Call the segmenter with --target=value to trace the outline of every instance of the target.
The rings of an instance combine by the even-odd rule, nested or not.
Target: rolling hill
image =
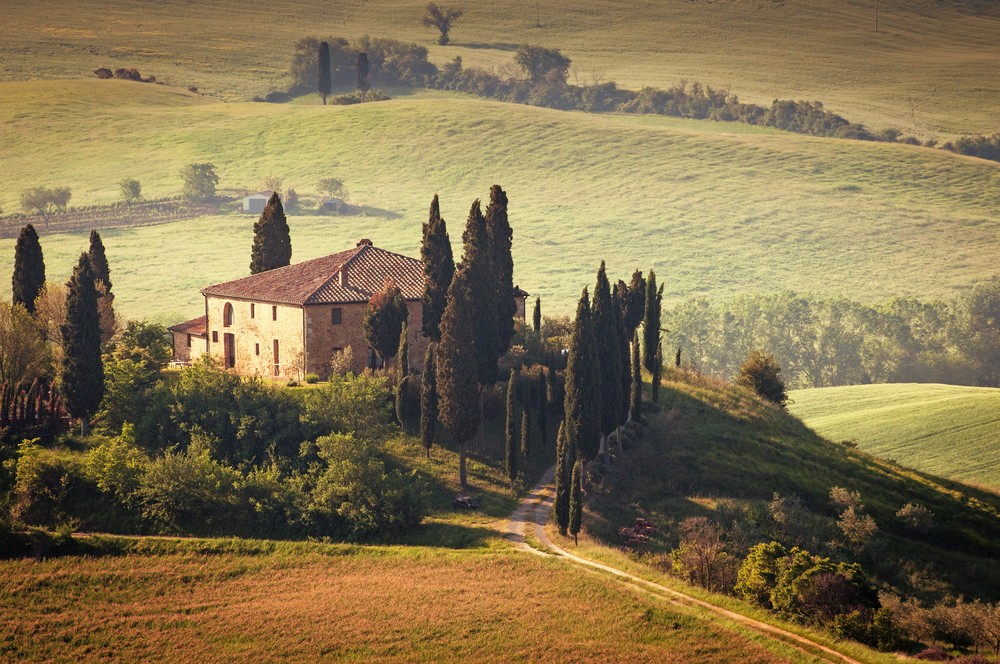
[[[792,391],[790,396],[794,402],[788,409],[819,434],[831,440],[855,440],[861,450],[930,473],[1000,490],[1000,389],[928,384],[890,384],[823,388]]]
[[[615,278],[653,267],[665,283],[668,303],[695,294],[719,297],[786,288],[879,301],[895,295],[947,297],[975,282],[1000,275],[996,236],[1000,227],[1000,165],[920,147],[807,137],[711,122],[590,115],[457,98],[400,100],[350,107],[215,102],[172,88],[125,81],[0,83],[0,178],[5,187],[0,206],[15,209],[17,192],[35,185],[72,187],[75,204],[113,203],[119,179],[137,177],[147,197],[178,195],[182,165],[209,160],[218,166],[223,189],[254,189],[259,178],[273,172],[308,198],[320,178],[337,174],[366,209],[362,217],[292,216],[293,261],[338,251],[367,236],[384,248],[415,255],[431,196],[437,191],[456,246],[471,200],[487,195],[490,184],[501,182],[510,196],[517,283],[546,302],[546,313],[566,312],[603,258]],[[169,225],[105,231],[119,307],[129,316],[196,315],[203,308],[197,288],[246,274],[253,219],[233,213]],[[41,234],[50,279],[64,280],[86,240],[86,234]],[[14,240],[0,241],[0,273],[11,271]]]

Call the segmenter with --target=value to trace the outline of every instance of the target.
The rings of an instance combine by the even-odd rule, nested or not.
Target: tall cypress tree
[[[410,378],[408,354],[407,323],[403,321],[399,338],[399,345],[397,369],[396,402],[397,419],[405,431],[408,427],[407,417],[411,408],[410,393]]]
[[[402,322],[399,342],[397,374],[400,381],[410,375],[410,365],[408,357],[409,345],[407,336],[408,328],[407,322],[405,320]]]
[[[570,466],[569,459],[569,446],[567,440],[565,421],[560,423],[556,444],[557,454],[555,477],[555,497],[553,509],[560,534],[566,535],[569,523],[569,498],[571,477],[568,472]]]
[[[476,304],[472,313],[475,333],[473,344],[478,380],[484,388],[493,385],[497,379],[499,347],[495,280],[492,267],[490,238],[485,220],[480,210],[480,202],[478,198],[472,205],[463,236],[464,253],[460,268],[467,270],[467,279],[470,298]]]
[[[616,323],[616,314],[604,261],[602,261],[597,276],[593,301],[593,323],[594,337],[599,368],[600,389],[600,428],[604,450],[605,466],[609,465],[609,446],[606,438],[620,424],[621,398],[621,384],[620,347],[618,343],[618,327]]]
[[[540,299],[540,295],[536,300],[533,312],[533,328],[536,333],[540,333],[541,323],[541,316]]]
[[[661,308],[663,289],[662,284],[657,291],[656,276],[654,271],[650,269],[646,284],[646,301],[644,309],[643,326],[643,336],[644,340],[643,351],[643,364],[647,371],[652,372],[654,367],[656,352],[660,342]]]
[[[486,209],[485,218],[490,244],[491,262],[496,291],[498,356],[506,353],[510,347],[510,341],[514,334],[514,317],[517,313],[517,303],[514,296],[512,246],[512,231],[508,217],[508,199],[500,185],[494,185],[490,192],[490,202]]]
[[[625,321],[625,303],[627,302],[628,288],[624,282],[619,280],[616,286],[614,296],[615,319],[618,339],[618,349],[620,361],[620,397],[618,435],[618,452],[622,452],[621,435],[621,428],[628,420],[630,407],[632,380],[632,376],[629,337],[626,330]]]
[[[642,382],[638,330],[633,334],[632,349],[632,374],[633,378],[632,383],[631,414],[633,419],[637,421],[641,419],[642,387]]]
[[[594,340],[588,290],[584,288],[578,306],[571,339],[566,374],[565,416],[568,430],[568,438],[573,441],[580,456],[585,461],[591,461],[598,455],[600,440],[601,412],[599,390],[600,372]]]
[[[277,268],[289,265],[292,252],[289,229],[279,195],[275,192],[269,200],[259,219],[254,225],[254,237],[250,267],[251,274],[257,274]]]
[[[66,319],[61,328],[64,355],[62,361],[61,392],[66,410],[71,416],[81,418],[81,436],[86,437],[89,432],[89,417],[98,410],[104,393],[104,373],[101,352],[101,331],[95,277],[88,255],[83,253],[67,284]]]
[[[548,398],[548,392],[546,376],[544,368],[539,367],[538,378],[539,388],[537,402],[537,419],[539,434],[539,443],[540,449],[544,449],[547,442]]]
[[[659,387],[663,362],[662,351],[662,342],[657,346],[657,351],[654,360],[654,365],[652,373],[651,385],[652,393],[652,400],[654,403],[658,402],[658,397]]]
[[[580,532],[582,524],[582,491],[581,487],[582,481],[583,463],[581,461],[573,465],[570,493],[569,508],[569,531],[574,537],[574,542],[578,545],[578,533]]]
[[[521,432],[521,452],[527,460],[530,457],[531,445],[531,439],[530,408],[526,405],[522,411]]]
[[[473,311],[479,304],[471,298],[470,276],[467,268],[459,268],[448,290],[447,303],[441,323],[441,341],[438,351],[438,388],[441,420],[452,439],[459,446],[460,470],[460,479],[463,490],[467,488],[465,463],[467,442],[474,436],[481,423],[481,415],[475,355],[473,348],[475,329],[473,323]]]
[[[625,304],[625,323],[627,338],[631,338],[633,334],[643,320],[645,310],[646,292],[646,284],[641,271],[635,270],[632,276],[631,281],[627,288],[627,296]]]
[[[45,269],[42,251],[37,233],[30,223],[21,229],[15,246],[14,263],[14,268],[12,276],[12,286],[13,304],[22,304],[27,312],[34,313],[36,300],[45,282]]]
[[[440,341],[439,325],[445,308],[447,292],[455,271],[452,249],[445,222],[440,215],[438,195],[435,194],[430,208],[429,221],[423,225],[423,235],[420,253],[425,277],[424,289],[421,297],[422,313],[422,331],[425,336],[434,341]]]
[[[355,64],[356,76],[356,85],[361,94],[361,102],[364,103],[370,83],[369,78],[369,60],[367,54],[363,52],[359,52],[357,56]]]
[[[425,358],[421,386],[421,412],[420,429],[421,441],[426,453],[427,459],[430,459],[430,450],[433,444],[438,416],[438,397],[436,379],[437,370],[434,344],[429,344]]]
[[[322,98],[324,106],[332,88],[329,44],[326,42],[321,42],[318,52],[317,87],[317,92]]]
[[[505,467],[507,475],[511,483],[511,489],[514,490],[514,482],[517,476],[518,468],[517,430],[516,417],[517,406],[516,393],[516,374],[512,371],[508,382],[506,400],[505,460]]]
[[[92,229],[90,236],[90,242],[88,254],[95,277],[95,280],[103,282],[105,286],[104,296],[114,297],[111,291],[112,287],[109,264],[106,255],[105,249],[100,235],[96,229]]]

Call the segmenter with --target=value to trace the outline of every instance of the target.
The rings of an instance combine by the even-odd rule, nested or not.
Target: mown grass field
[[[989,133],[1000,128],[1000,86],[994,74],[1000,57],[995,44],[1000,25],[1000,7],[989,0],[908,0],[880,5],[879,33],[874,32],[874,2],[858,0],[834,3],[811,0],[726,0],[720,1],[646,0],[624,3],[602,0],[532,2],[528,0],[452,3],[466,12],[453,28],[450,46],[436,46],[436,32],[419,26],[424,0],[347,0],[340,2],[276,0],[260,5],[228,0],[205,4],[168,0],[153,5],[131,1],[72,0],[60,3],[13,0],[6,4],[4,33],[0,38],[0,80],[80,78],[101,66],[130,66],[185,88],[191,84],[222,100],[244,100],[278,86],[299,36],[336,34],[352,40],[367,34],[417,42],[429,47],[431,60],[440,65],[460,55],[467,66],[501,66],[511,63],[516,44],[532,43],[563,50],[574,62],[573,81],[613,80],[623,87],[668,86],[683,78],[730,89],[745,100],[768,104],[775,98],[820,100],[830,109],[878,129],[891,125],[926,138],[973,132]]]
[[[861,450],[923,471],[1000,490],[1000,389],[929,384],[894,384],[836,387],[792,391],[790,395],[794,402],[788,409],[819,434],[831,440],[855,440]]]
[[[349,248],[364,236],[385,248],[416,256],[431,196],[438,191],[456,248],[471,201],[499,182],[508,191],[514,236],[515,282],[544,299],[546,314],[567,312],[603,258],[614,278],[654,267],[665,286],[667,303],[693,295],[722,296],[787,288],[877,302],[896,295],[947,297],[977,281],[1000,276],[997,239],[1000,222],[1000,165],[926,148],[742,131],[741,125],[651,119],[647,122],[461,99],[402,100],[355,107],[219,103],[170,88],[124,81],[0,83],[0,178],[4,183],[0,206],[15,211],[20,190],[39,185],[72,187],[75,205],[116,201],[118,180],[127,176],[139,179],[147,197],[178,195],[180,168],[190,162],[212,161],[218,167],[221,188],[254,190],[261,177],[273,172],[304,196],[311,196],[320,177],[341,176],[366,213],[359,217],[292,216],[293,262]],[[204,310],[199,288],[247,274],[254,217],[232,214],[154,227],[103,232],[119,307],[130,317],[195,316]],[[86,233],[46,235],[40,227],[49,279],[64,280],[87,241]],[[0,274],[11,272],[14,240],[0,241]]]

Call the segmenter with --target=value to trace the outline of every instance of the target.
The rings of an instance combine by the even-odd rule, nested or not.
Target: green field
[[[904,145],[877,144],[774,133],[730,133],[730,124],[667,120],[639,124],[625,119],[462,99],[418,99],[348,107],[213,102],[175,89],[125,81],[0,83],[0,182],[0,207],[16,210],[18,192],[37,184],[71,186],[75,205],[114,202],[117,181],[126,176],[140,179],[146,197],[178,195],[180,167],[196,160],[216,163],[224,190],[254,189],[260,177],[273,172],[306,197],[314,195],[315,182],[328,175],[341,176],[366,213],[359,217],[298,216],[290,218],[294,262],[341,250],[365,236],[386,249],[416,255],[431,196],[437,191],[456,247],[472,198],[485,197],[494,182],[508,190],[514,237],[515,282],[546,301],[546,313],[567,313],[603,258],[614,278],[654,267],[665,284],[667,303],[696,294],[717,297],[787,288],[827,295],[844,293],[862,301],[879,301],[892,296],[947,297],[975,282],[999,276],[1000,164]],[[128,316],[197,315],[203,307],[198,288],[247,274],[253,218],[234,214],[161,226],[104,232],[118,305]],[[41,233],[50,279],[65,280],[87,235]],[[14,240],[0,241],[0,274],[11,272]]]
[[[854,440],[862,450],[922,471],[1000,490],[1000,389],[930,384],[893,384],[837,387],[792,391],[790,396],[794,402],[788,409],[819,434],[833,441]]]
[[[880,32],[874,33],[873,1],[861,0],[833,3],[810,0],[698,0],[641,0],[625,3],[602,0],[532,2],[527,0],[456,3],[466,11],[451,33],[452,45],[436,46],[436,33],[418,25],[425,0],[346,0],[342,2],[275,0],[259,6],[233,0],[205,3],[168,0],[159,3],[13,0],[5,4],[5,30],[0,39],[0,80],[81,78],[99,66],[130,66],[182,87],[194,85],[209,94],[227,100],[244,100],[278,86],[296,40],[305,34],[338,35],[354,40],[366,34],[417,42],[430,48],[430,59],[440,66],[460,54],[466,66],[502,66],[511,62],[515,45],[528,42],[562,50],[575,62],[570,81],[614,80],[623,87],[668,86],[683,78],[730,89],[744,100],[768,104],[775,98],[820,100],[831,110],[878,129],[891,125],[926,138],[1000,130],[1000,84],[994,76],[1000,56],[995,46],[1000,24],[1000,6],[988,0],[905,0],[880,6]]]

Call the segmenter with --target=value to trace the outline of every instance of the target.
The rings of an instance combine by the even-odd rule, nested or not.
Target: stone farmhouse
[[[371,296],[383,288],[387,279],[395,281],[407,303],[411,366],[420,371],[429,340],[421,334],[422,308],[420,302],[424,284],[422,261],[375,247],[370,240],[363,239],[353,249],[201,289],[206,309],[206,315],[169,328],[174,338],[174,360],[186,365],[206,353],[217,358],[223,366],[244,374],[300,379],[310,372],[325,377],[334,351],[352,347],[356,372],[382,364],[364,339],[363,326],[364,312]],[[525,293],[517,289],[519,315],[523,318]]]

